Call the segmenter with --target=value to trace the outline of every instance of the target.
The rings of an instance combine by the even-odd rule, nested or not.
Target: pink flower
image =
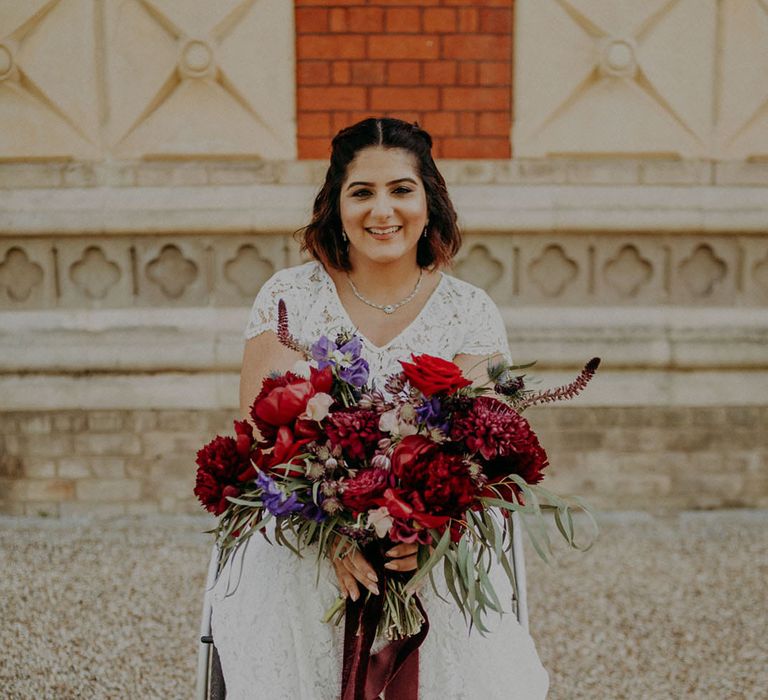
[[[374,509],[368,511],[367,521],[369,527],[374,527],[377,537],[383,538],[388,534],[392,527],[394,521],[386,507],[382,506],[381,507]]]

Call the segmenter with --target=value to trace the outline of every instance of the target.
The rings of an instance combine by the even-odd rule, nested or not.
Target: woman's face
[[[349,255],[352,266],[363,260],[382,263],[389,263],[405,258],[416,262],[417,246],[428,217],[426,194],[417,170],[415,156],[403,149],[377,147],[361,149],[350,164],[340,194],[340,210],[342,225],[349,239]]]

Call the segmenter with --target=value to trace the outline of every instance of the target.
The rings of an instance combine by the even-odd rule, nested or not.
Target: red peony
[[[420,435],[413,435],[403,439],[394,450],[391,458],[392,470],[399,480],[402,491],[417,492],[426,509],[431,513],[460,518],[477,496],[477,488],[470,475],[468,466],[460,455],[446,453],[435,443]]]
[[[282,426],[278,429],[272,449],[264,449],[261,445],[255,452],[254,460],[259,469],[263,471],[277,470],[279,473],[291,476],[299,476],[304,474],[303,466],[297,456],[305,452],[305,446],[312,440],[307,438],[299,439],[288,426]],[[300,467],[297,469],[291,469],[288,465],[294,465]]]
[[[236,445],[238,452],[244,455],[250,455],[253,446],[254,440],[253,426],[249,422],[244,420],[242,421],[235,420],[234,425],[236,436]]]
[[[386,469],[368,468],[360,470],[354,478],[345,481],[341,493],[341,500],[344,505],[356,513],[364,512],[377,506],[377,499],[381,497],[388,485],[389,473]]]
[[[329,414],[326,420],[326,431],[332,447],[340,447],[349,459],[362,460],[372,457],[380,441],[384,436],[379,429],[379,415],[376,411],[351,408]]]
[[[393,452],[391,458],[391,468],[396,477],[402,478],[403,474],[411,470],[414,464],[433,453],[436,448],[436,444],[422,435],[411,435],[402,439]]]
[[[403,372],[411,385],[428,397],[438,393],[454,394],[458,389],[471,385],[472,381],[464,377],[461,370],[455,363],[434,356],[424,355],[411,355],[413,363],[399,361],[403,368]]]
[[[418,493],[414,491],[408,493],[401,489],[388,488],[379,500],[378,505],[386,507],[394,522],[389,534],[392,541],[413,542],[417,541],[424,544],[429,544],[431,540],[428,529],[439,529],[445,526],[449,519],[448,515],[435,515],[426,512],[426,508]]]
[[[305,379],[290,372],[274,377],[266,377],[263,381],[261,390],[251,406],[250,414],[261,435],[268,445],[276,439],[277,429],[281,426],[291,425],[306,409],[307,403],[311,397],[320,392],[328,393],[334,380],[330,366],[322,370],[310,368],[310,379]]]
[[[535,484],[543,478],[542,470],[548,465],[548,458],[536,435],[525,418],[504,403],[489,397],[480,397],[474,401],[465,412],[454,414],[450,438],[455,442],[463,442],[469,451],[477,453],[483,458],[484,472],[491,482],[498,480],[509,474],[517,474],[530,484]]]
[[[251,463],[249,456],[239,451],[236,440],[231,437],[217,437],[198,451],[196,462],[198,467],[194,492],[205,508],[217,516],[224,512],[228,506],[227,496],[238,496],[241,492],[241,483],[256,476],[256,472]]]

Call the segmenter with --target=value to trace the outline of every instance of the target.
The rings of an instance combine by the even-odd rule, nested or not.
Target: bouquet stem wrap
[[[363,549],[366,558],[377,573],[381,594],[362,596],[355,602],[348,598],[346,602],[341,700],[376,700],[386,688],[389,696],[402,700],[418,700],[418,650],[428,633],[429,625],[426,613],[418,597],[414,595],[414,601],[424,620],[417,634],[392,641],[375,655],[370,653],[383,611],[387,587],[395,577],[403,577],[384,568],[385,560],[381,543],[375,542]]]

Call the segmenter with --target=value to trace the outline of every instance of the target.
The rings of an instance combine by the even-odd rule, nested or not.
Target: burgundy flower
[[[495,399],[488,397],[481,397],[473,401],[470,407],[454,414],[450,437],[453,442],[463,442],[469,451],[477,453],[482,459],[485,474],[492,481],[497,480],[508,474],[518,474],[528,483],[535,484],[543,478],[542,470],[548,465],[547,455],[527,420],[510,407]]]
[[[224,512],[228,506],[227,496],[236,496],[240,494],[242,482],[254,478],[256,474],[249,457],[238,450],[237,441],[231,437],[217,437],[198,451],[196,462],[198,467],[194,492],[205,508],[217,516]]]
[[[234,425],[236,436],[236,445],[238,452],[246,456],[250,454],[254,441],[253,427],[249,422],[244,420],[242,421],[235,420]]]
[[[389,473],[386,469],[368,468],[359,471],[355,477],[344,482],[341,498],[342,503],[356,513],[364,512],[377,506],[376,500],[381,497],[388,485]]]
[[[326,429],[328,437],[332,447],[340,446],[346,456],[351,459],[360,460],[371,458],[384,434],[379,429],[379,415],[375,410],[349,409],[331,413],[327,418]]]

